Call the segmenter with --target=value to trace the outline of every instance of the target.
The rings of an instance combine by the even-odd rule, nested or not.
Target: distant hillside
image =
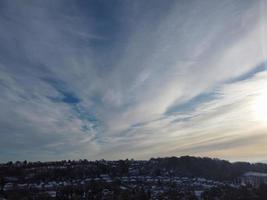
[[[209,179],[222,180],[232,180],[239,177],[244,173],[249,171],[253,171],[267,173],[267,164],[261,163],[257,163],[253,164],[246,162],[236,162],[232,163],[225,160],[215,159],[204,157],[205,158],[186,156],[180,157],[156,158],[152,158],[149,162],[150,167],[154,170],[154,173],[161,173],[163,168],[168,171],[172,171],[174,175],[186,176],[191,177],[204,177]]]
[[[247,162],[238,162],[232,163],[228,161],[217,159],[186,156],[176,157],[155,158],[145,161],[131,160],[105,161],[106,160],[92,161],[85,160],[71,161],[41,162],[17,162],[13,163],[11,162],[4,164],[0,164],[0,178],[6,176],[19,176],[24,177],[29,173],[29,169],[34,169],[34,177],[38,179],[41,177],[44,179],[48,179],[48,177],[56,178],[69,177],[82,177],[86,176],[91,177],[97,177],[103,174],[108,174],[113,177],[120,176],[167,176],[171,177],[175,176],[192,177],[203,177],[203,178],[221,181],[234,180],[246,172],[252,171],[257,172],[267,173],[267,164],[259,163],[252,164]]]

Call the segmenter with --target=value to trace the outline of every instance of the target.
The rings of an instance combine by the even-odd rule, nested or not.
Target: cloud
[[[250,106],[257,97],[265,93],[266,77],[265,69],[266,53],[266,3],[262,1],[236,1],[228,0],[223,2],[219,1],[169,1],[163,5],[161,1],[108,2],[94,1],[85,2],[45,1],[28,1],[24,3],[17,1],[2,1],[0,19],[0,90],[1,94],[0,111],[1,161],[21,159],[41,160],[90,158],[88,159],[111,158],[117,159],[122,157],[147,158],[151,156],[186,154],[226,156],[226,152],[232,149],[236,152],[231,159],[239,158],[238,147],[250,146],[247,141],[255,134],[252,146],[258,142],[266,128],[262,122],[254,120]],[[263,156],[250,149],[250,160],[255,155]]]
[[[215,98],[206,102],[202,102],[192,110],[183,112],[179,112],[164,117],[160,119],[136,126],[124,135],[118,138],[113,138],[115,144],[118,144],[114,148],[115,153],[110,149],[111,156],[116,154],[120,149],[124,149],[125,156],[134,154],[140,156],[140,158],[147,157],[154,155],[158,156],[179,155],[189,154],[198,155],[220,156],[231,160],[242,158],[248,159],[249,155],[252,160],[265,158],[262,152],[266,152],[267,149],[261,147],[262,151],[253,151],[252,149],[267,140],[264,132],[266,132],[266,121],[260,121],[254,117],[255,113],[253,106],[254,101],[262,96],[267,94],[265,89],[262,86],[267,84],[267,76],[266,72],[261,72],[249,79],[224,85],[216,89],[214,93]],[[245,157],[241,149],[250,149],[250,152]],[[235,152],[229,155],[225,152]]]

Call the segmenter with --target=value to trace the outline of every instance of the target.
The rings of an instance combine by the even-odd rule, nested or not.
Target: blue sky
[[[99,159],[118,159],[125,158],[146,159],[151,157],[188,155],[216,157],[233,160],[261,161],[267,159],[267,109],[264,103],[267,98],[266,46],[267,42],[267,5],[265,0],[210,0],[200,1],[194,0],[140,1],[105,0],[73,1],[5,0],[0,2],[0,138],[0,161],[23,160]]]

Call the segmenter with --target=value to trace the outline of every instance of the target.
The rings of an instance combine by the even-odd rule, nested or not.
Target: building
[[[241,185],[246,185],[259,186],[261,184],[267,184],[267,173],[252,172],[248,172],[244,174],[241,178]]]

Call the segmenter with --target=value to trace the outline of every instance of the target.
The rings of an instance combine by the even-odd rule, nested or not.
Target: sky
[[[235,161],[240,160],[253,162],[267,160],[267,0],[165,0],[133,0],[76,0],[46,0],[1,0],[0,5],[0,162],[20,160],[42,161],[76,159],[148,159],[152,157],[179,156],[185,155],[214,157]]]

